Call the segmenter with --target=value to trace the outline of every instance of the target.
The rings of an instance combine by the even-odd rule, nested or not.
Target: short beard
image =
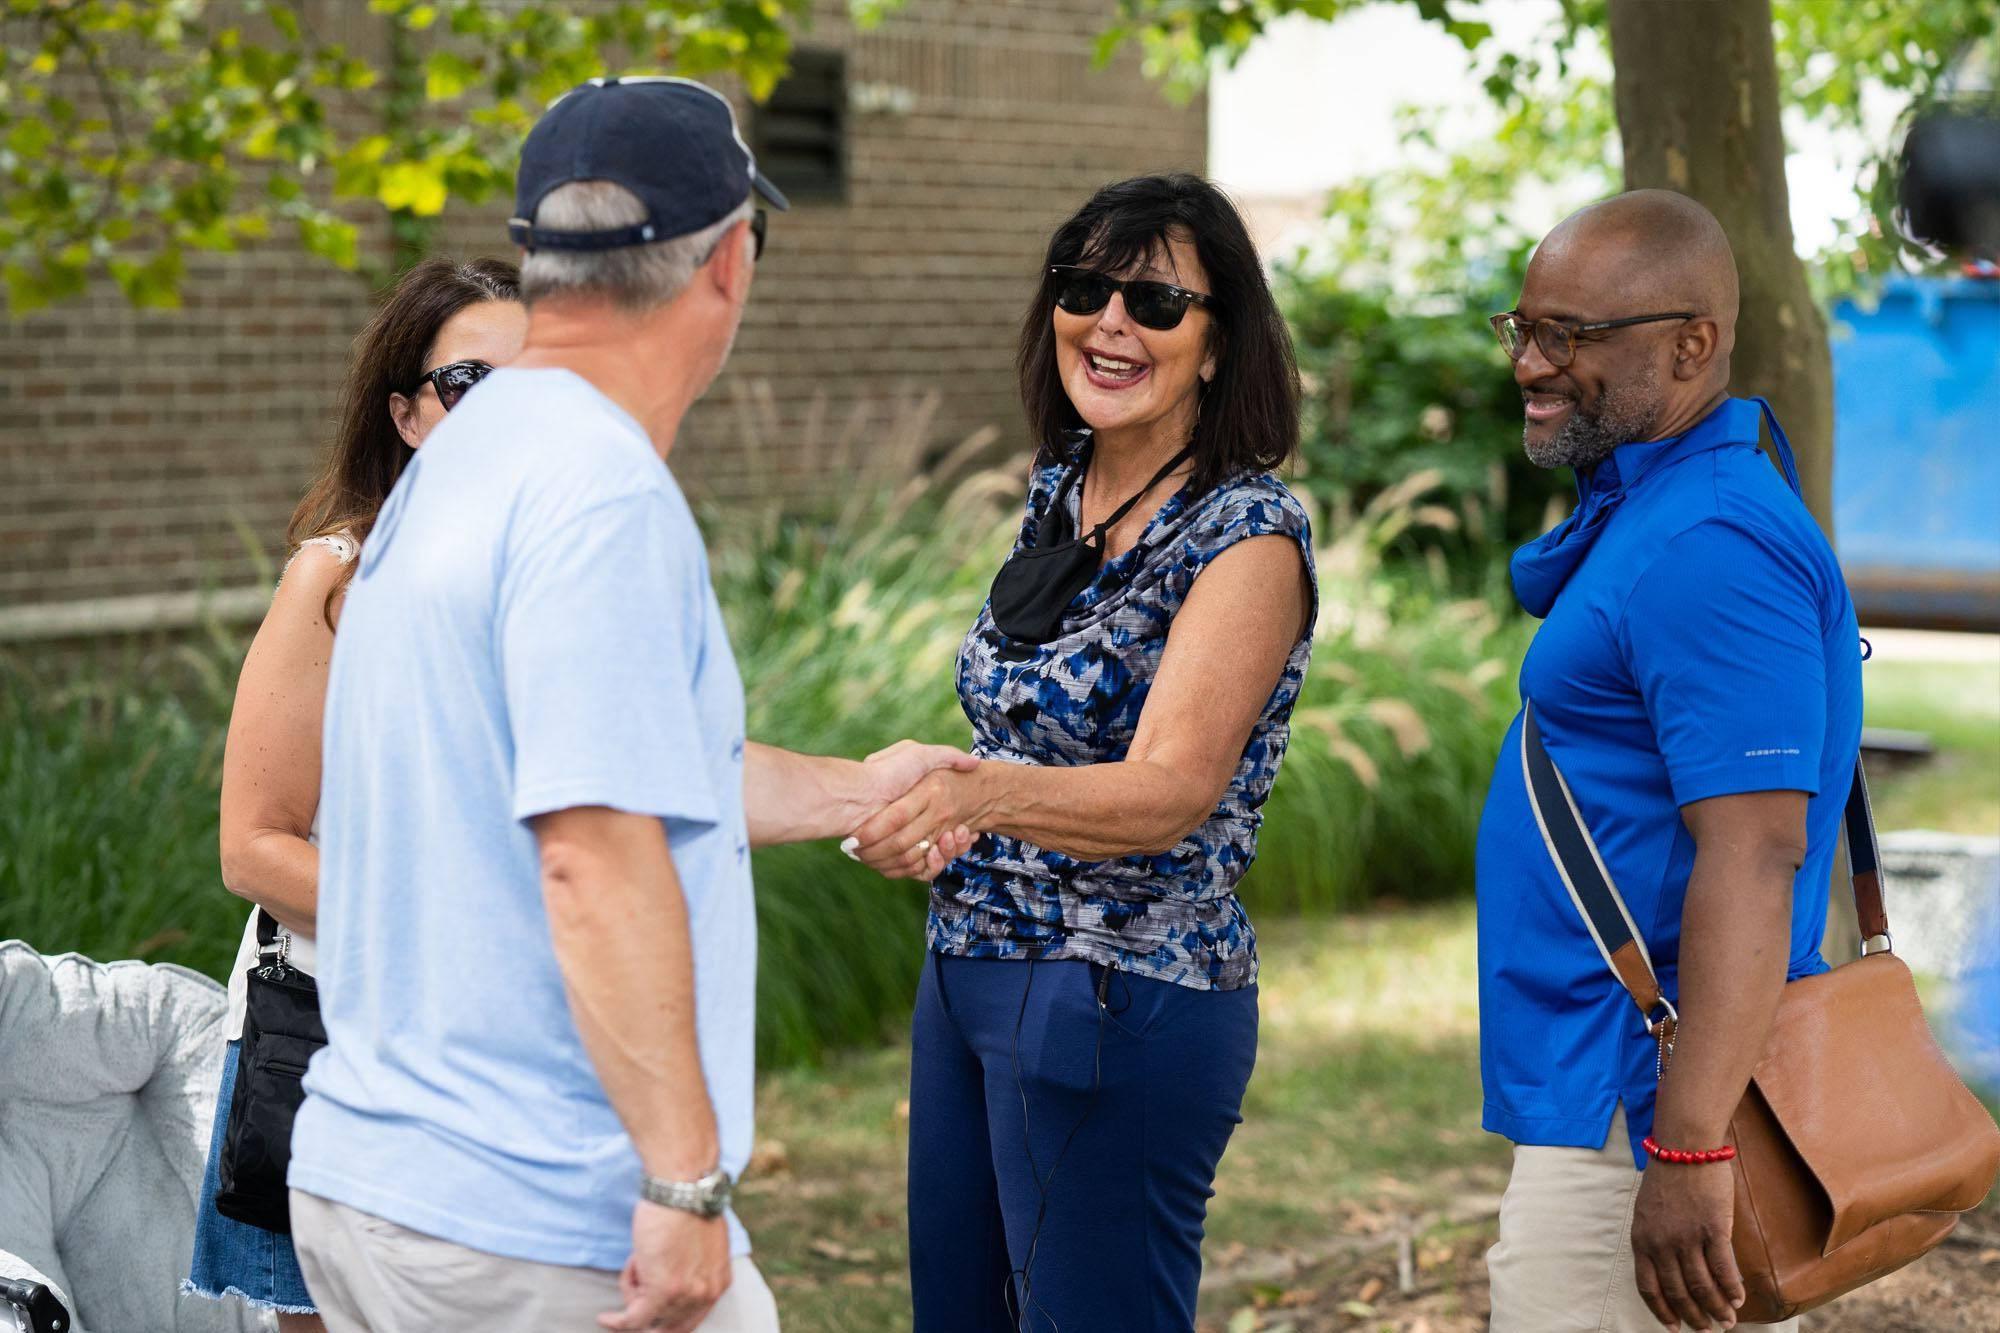
[[[1640,375],[1613,388],[1604,389],[1593,411],[1586,411],[1580,400],[1570,416],[1553,436],[1537,444],[1524,429],[1524,448],[1531,462],[1540,468],[1572,467],[1580,472],[1595,466],[1622,444],[1649,438],[1661,412],[1658,368],[1649,364]]]

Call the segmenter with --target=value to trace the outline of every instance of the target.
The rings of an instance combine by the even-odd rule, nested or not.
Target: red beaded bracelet
[[[1643,1140],[1643,1146],[1652,1158],[1671,1164],[1699,1165],[1732,1161],[1737,1155],[1735,1146],[1726,1144],[1718,1148],[1706,1150],[1681,1150],[1664,1148],[1650,1135]]]

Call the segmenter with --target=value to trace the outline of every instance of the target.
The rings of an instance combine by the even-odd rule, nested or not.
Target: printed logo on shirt
[[[1752,749],[1744,751],[1744,757],[1763,757],[1793,755],[1799,755],[1802,751],[1796,747],[1789,747],[1777,748]]]

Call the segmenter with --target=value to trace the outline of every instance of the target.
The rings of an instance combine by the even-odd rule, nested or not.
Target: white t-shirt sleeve
[[[523,540],[509,555],[497,615],[501,674],[514,749],[512,814],[517,819],[579,806],[601,806],[697,824],[716,823],[720,811],[703,762],[702,724],[691,687],[706,622],[707,576],[698,533],[658,492],[645,491],[598,504]]]

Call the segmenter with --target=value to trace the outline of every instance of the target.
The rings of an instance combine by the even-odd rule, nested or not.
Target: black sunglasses
[[[1652,314],[1591,323],[1545,318],[1530,321],[1515,310],[1490,316],[1489,323],[1510,359],[1518,361],[1524,353],[1531,337],[1552,367],[1564,368],[1574,361],[1577,335],[1660,321],[1695,319],[1696,315],[1689,312]]]
[[[1064,312],[1085,317],[1105,309],[1113,293],[1123,294],[1126,312],[1141,326],[1161,332],[1178,327],[1191,304],[1213,309],[1213,299],[1206,294],[1161,282],[1146,280],[1120,280],[1092,269],[1068,265],[1052,265],[1047,272],[1055,281],[1055,304]]]
[[[466,393],[493,371],[494,367],[482,361],[468,360],[446,364],[423,374],[412,388],[407,391],[409,397],[417,396],[427,381],[434,387],[442,407],[447,411],[453,409]]]

